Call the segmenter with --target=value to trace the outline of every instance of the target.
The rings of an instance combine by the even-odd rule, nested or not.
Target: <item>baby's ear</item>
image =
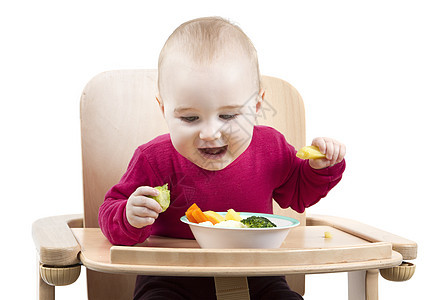
[[[155,99],[156,97],[156,102],[157,100],[159,107],[160,105],[160,109],[164,117],[164,107],[163,102],[161,98],[159,93],[157,93]]]
[[[257,97],[256,109],[256,113],[258,112],[261,107],[263,100],[264,102],[265,90],[262,88],[261,88]]]

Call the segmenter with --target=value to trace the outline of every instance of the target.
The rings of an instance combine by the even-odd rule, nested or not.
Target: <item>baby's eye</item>
[[[218,116],[220,117],[220,118],[224,120],[230,120],[235,118],[239,115],[237,114],[223,114]]]
[[[189,116],[187,117],[180,117],[181,120],[185,122],[190,123],[195,121],[199,119],[199,117],[195,116]]]

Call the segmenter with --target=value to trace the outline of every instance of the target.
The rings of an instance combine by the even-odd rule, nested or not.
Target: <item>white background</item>
[[[0,221],[2,266],[7,278],[2,280],[2,294],[19,293],[20,300],[36,298],[36,256],[31,234],[31,223],[41,217],[83,212],[79,111],[79,99],[83,88],[89,79],[100,72],[113,69],[156,68],[158,54],[167,37],[180,23],[196,17],[218,15],[230,19],[240,25],[253,41],[258,51],[262,73],[286,79],[299,90],[305,102],[306,108],[308,143],[315,136],[332,136],[347,144],[347,168],[342,182],[320,203],[309,209],[308,213],[319,213],[352,218],[416,241],[419,246],[416,275],[405,283],[389,282],[380,277],[380,299],[420,299],[419,293],[436,294],[433,279],[436,259],[437,231],[435,220],[437,154],[438,150],[436,111],[438,72],[438,10],[432,1],[252,1],[250,5],[243,1],[53,1],[4,1],[0,6],[1,53],[0,57],[1,137],[1,185],[2,217]],[[347,278],[346,273],[308,276],[305,299],[347,299]],[[57,288],[58,299],[86,299],[84,268],[80,279],[71,286]]]

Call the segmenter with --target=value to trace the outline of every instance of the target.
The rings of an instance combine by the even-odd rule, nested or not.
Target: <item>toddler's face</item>
[[[260,106],[262,93],[256,83],[255,69],[247,58],[222,58],[208,66],[201,66],[184,57],[178,57],[169,62],[162,78],[161,102],[164,115],[168,125],[172,142],[176,150],[182,155],[203,169],[212,170],[220,170],[229,165],[245,151],[251,142],[256,113]]]

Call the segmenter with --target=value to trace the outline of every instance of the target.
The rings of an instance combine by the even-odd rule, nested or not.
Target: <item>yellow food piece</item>
[[[320,152],[319,148],[315,146],[306,146],[302,148],[297,152],[296,156],[302,159],[312,159],[325,158],[326,156]]]
[[[324,237],[327,238],[332,238],[332,234],[330,232],[326,231],[325,233],[324,231]]]
[[[247,228],[247,226],[239,221],[231,220],[225,220],[225,221],[218,223],[214,225],[215,227],[230,228]]]
[[[217,221],[217,223],[224,221],[225,221],[225,217],[221,215],[214,211],[208,210],[210,211],[204,211],[204,214],[212,218]]]
[[[233,209],[229,209],[227,212],[226,217],[225,215],[225,220],[230,220],[241,221],[242,219],[242,217],[240,217],[239,213],[238,213]]]

